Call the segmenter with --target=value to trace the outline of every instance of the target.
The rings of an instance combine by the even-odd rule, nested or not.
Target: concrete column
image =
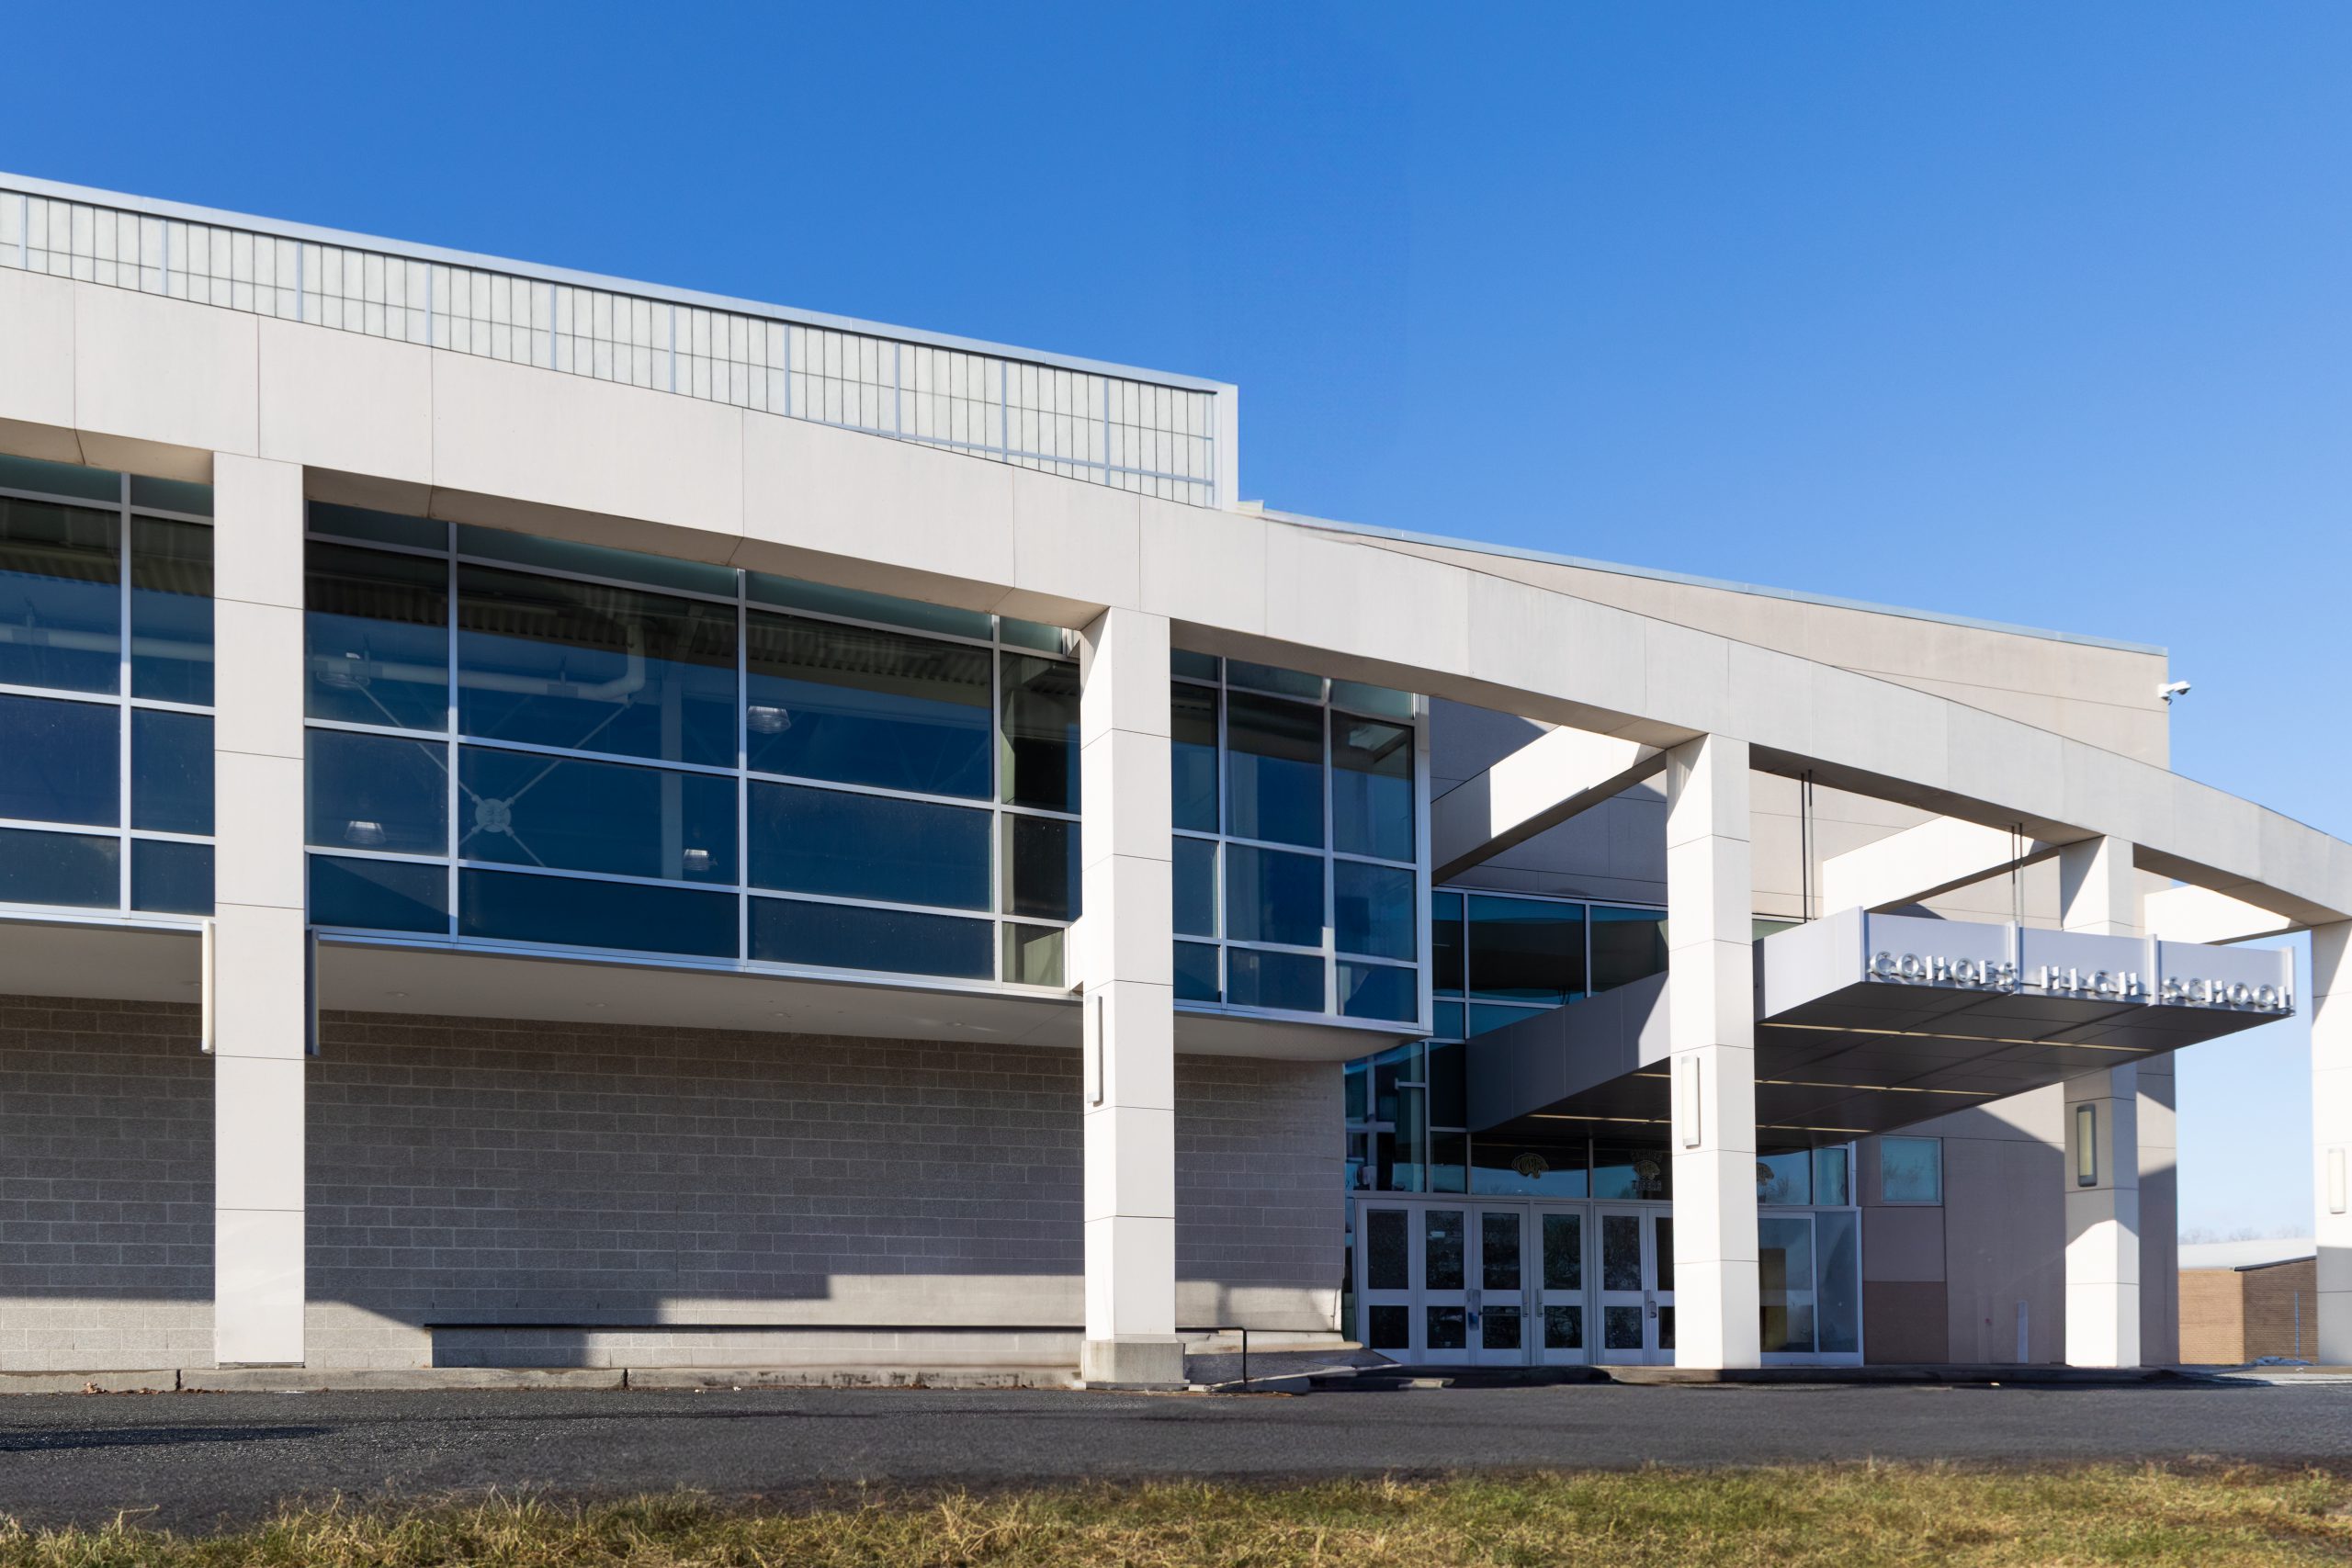
[[[1082,916],[1074,938],[1076,982],[1082,992],[1085,1326],[1080,1371],[1089,1383],[1152,1386],[1184,1382],[1183,1348],[1175,1332],[1175,1226],[1170,644],[1167,618],[1114,608],[1083,631],[1081,651]]]
[[[301,468],[222,454],[215,458],[216,796],[216,918],[211,974],[216,1111],[214,1269],[215,1356],[220,1364],[300,1364],[304,1350],[304,1079],[310,1018],[306,975],[302,665],[303,518]]]
[[[2312,972],[2303,987],[2309,998],[2312,1070],[2317,1298],[2314,1360],[2325,1365],[2352,1365],[2352,921],[2337,921],[2312,929]]]
[[[2139,1068],[2128,1063],[2071,1080],[2064,1085],[2064,1211],[2066,1225],[2066,1309],[2064,1360],[2075,1366],[2129,1367],[2141,1365]],[[2140,935],[2139,886],[2129,841],[2104,837],[2066,846],[2060,851],[2061,922],[2067,931],[2125,936]],[[2085,1183],[2085,1113],[2088,1115],[2089,1184]]]
[[[1739,1369],[1761,1364],[1757,1196],[1749,751],[1747,742],[1711,735],[1668,751],[1667,838],[1675,1276],[1678,1366]]]

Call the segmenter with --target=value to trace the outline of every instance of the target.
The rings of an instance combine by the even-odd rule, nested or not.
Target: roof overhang
[[[1767,936],[1757,943],[1757,1118],[1760,1134],[1792,1142],[1827,1142],[1899,1127],[2274,1021],[2295,1011],[2291,953],[1851,911]],[[1473,1129],[1499,1127],[1521,1118],[1600,1124],[1668,1122],[1668,993],[1663,976],[1509,1027],[1474,1042]]]

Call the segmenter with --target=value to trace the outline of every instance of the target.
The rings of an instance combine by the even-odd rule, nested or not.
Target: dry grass
[[[523,1568],[696,1565],[761,1568],[1075,1564],[1221,1565],[1607,1564],[1613,1568],[1695,1563],[1801,1568],[1807,1564],[2237,1564],[2352,1561],[2352,1483],[2326,1474],[2234,1469],[2093,1468],[2029,1472],[1872,1465],[1345,1483],[1277,1488],[1175,1483],[839,1502],[789,1509],[721,1504],[689,1495],[576,1506],[525,1498],[391,1509],[340,1506],[289,1511],[266,1524],[217,1537],[181,1537],[136,1528],[42,1530],[0,1522],[0,1568],[144,1568],[148,1565],[283,1564],[338,1568],[478,1563]]]

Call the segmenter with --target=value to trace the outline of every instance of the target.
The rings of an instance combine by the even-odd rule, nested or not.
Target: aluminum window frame
[[[991,615],[989,639],[765,602],[751,594],[748,570],[731,567],[736,592],[730,596],[458,551],[458,524],[443,524],[444,549],[379,542],[313,526],[306,514],[303,544],[446,561],[447,701],[442,728],[430,729],[304,716],[305,728],[407,739],[439,748],[447,784],[446,853],[433,855],[305,843],[305,855],[447,866],[445,922],[441,935],[315,923],[315,929],[343,940],[379,945],[451,947],[461,951],[560,956],[888,985],[1002,992],[1022,997],[1065,997],[1071,986],[1031,986],[1005,979],[1005,930],[1012,925],[1068,931],[1077,919],[1011,914],[1002,908],[1006,887],[1002,818],[1021,815],[1083,825],[1083,815],[1000,801],[998,739],[1001,725],[1002,655],[1007,651],[1076,667],[1079,661],[1067,634],[1057,652],[1004,637],[1006,616]],[[470,736],[460,728],[458,573],[466,565],[733,607],[735,615],[735,757],[732,766],[680,761]],[[748,765],[748,616],[753,611],[986,649],[989,657],[989,794],[981,797],[951,796],[754,770]],[[486,861],[457,854],[464,807],[459,758],[466,748],[730,779],[735,785],[736,859],[731,878],[700,882]],[[752,784],[780,784],[956,807],[989,815],[990,908],[978,909],[761,887],[750,881],[749,806]],[[731,896],[736,901],[736,951],[732,959],[461,935],[460,879],[466,871],[506,873]],[[750,956],[752,903],[760,898],[955,918],[990,927],[990,976],[983,979],[797,964]]]
[[[1219,1001],[1178,1000],[1178,1011],[1298,1021],[1396,1032],[1403,1039],[1425,1038],[1432,1023],[1430,953],[1429,700],[1414,694],[1410,717],[1367,713],[1333,702],[1334,680],[1295,671],[1317,683],[1315,697],[1232,681],[1230,659],[1216,657],[1216,679],[1171,669],[1170,682],[1216,693],[1216,782],[1217,830],[1170,828],[1172,838],[1209,843],[1214,847],[1214,935],[1175,932],[1175,942],[1216,949]],[[1313,706],[1319,716],[1322,843],[1315,847],[1250,837],[1232,832],[1230,716],[1235,692]],[[1338,714],[1402,728],[1412,732],[1415,856],[1406,861],[1336,851],[1332,842],[1336,814],[1333,720]],[[1320,859],[1323,904],[1322,942],[1313,947],[1230,937],[1227,901],[1231,885],[1229,846]],[[1410,962],[1343,949],[1338,945],[1335,863],[1341,860],[1409,873],[1413,880],[1418,957]],[[1322,961],[1324,1005],[1320,1012],[1231,1003],[1229,953],[1236,950],[1317,957]],[[1396,1021],[1352,1017],[1340,1012],[1340,963],[1416,971],[1417,1021]]]
[[[116,494],[113,502],[0,484],[0,497],[113,514],[117,530],[117,690],[102,693],[0,682],[0,695],[75,702],[117,708],[118,821],[112,827],[0,818],[0,829],[86,838],[114,838],[118,842],[117,899],[112,907],[0,902],[0,917],[83,922],[117,922],[188,930],[211,916],[142,910],[135,907],[132,879],[136,841],[199,845],[215,849],[215,906],[219,874],[216,833],[200,835],[132,828],[132,714],[143,710],[202,716],[212,721],[218,748],[218,620],[215,613],[215,705],[197,705],[132,695],[133,519],[142,518],[215,528],[213,516],[178,511],[132,500],[133,474],[114,471]],[[209,602],[218,606],[217,584]]]

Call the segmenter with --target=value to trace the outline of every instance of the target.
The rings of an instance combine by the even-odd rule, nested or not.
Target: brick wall
[[[1072,1052],[1003,1046],[329,1014],[310,1077],[309,1287],[313,1364],[415,1364],[433,1353],[424,1324],[607,1325],[614,1330],[668,1330],[696,1352],[755,1359],[808,1337],[947,1325],[1002,1329],[1077,1325],[1082,1301],[1078,1058]],[[192,1009],[28,1003],[0,1009],[0,1366],[154,1366],[209,1358],[210,1067],[196,1048]],[[1336,1066],[1187,1056],[1177,1063],[1180,1321],[1308,1330],[1330,1328],[1339,1285],[1340,1079]],[[443,1332],[462,1359],[502,1359],[534,1333],[521,1328]],[[561,1359],[585,1341],[541,1332],[532,1359]],[[158,1338],[163,1313],[181,1337]]]

